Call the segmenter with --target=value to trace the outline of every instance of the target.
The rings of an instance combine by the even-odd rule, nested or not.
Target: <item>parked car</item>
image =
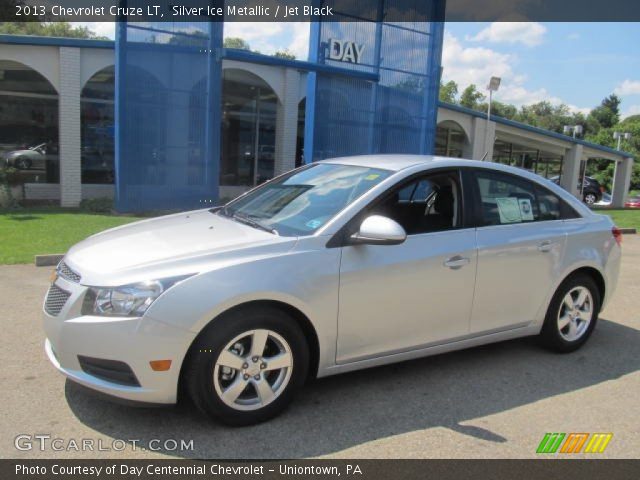
[[[15,150],[8,153],[5,158],[7,166],[16,168],[20,170],[27,170],[34,166],[38,168],[45,168],[45,164],[47,157],[47,143],[42,143],[25,149]]]
[[[585,176],[583,182],[583,187],[578,184],[577,188],[579,192],[582,191],[583,202],[588,205],[591,206],[598,202],[602,199],[602,195],[604,191],[604,187],[593,177]],[[554,177],[550,178],[551,181],[559,185],[559,175]]]
[[[608,216],[595,214],[564,190],[534,174],[508,166],[475,161],[407,155],[376,155],[333,159],[304,166],[268,182],[223,206],[149,219],[94,235],[71,248],[59,265],[44,302],[45,351],[52,364],[68,378],[97,391],[126,400],[160,404],[174,404],[182,387],[202,412],[227,424],[244,425],[266,420],[282,412],[308,377],[321,377],[534,334],[546,348],[563,353],[575,351],[585,343],[594,330],[599,312],[615,291],[621,259],[621,235]]]
[[[640,197],[633,197],[628,199],[625,203],[625,207],[628,208],[640,208]]]

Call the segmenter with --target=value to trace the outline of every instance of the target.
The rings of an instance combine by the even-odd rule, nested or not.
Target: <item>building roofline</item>
[[[0,34],[0,44],[13,44],[26,45],[49,46],[66,47],[89,48],[115,49],[115,42],[111,40],[82,39],[78,38],[48,37],[42,36],[17,35]]]
[[[611,154],[626,158],[634,158],[633,154],[583,140],[574,138],[566,135],[536,127],[497,116],[491,115],[491,121],[505,125],[539,134],[545,136],[565,141],[574,144],[578,144],[596,150],[602,151]],[[480,112],[463,106],[452,104],[446,102],[438,101],[438,106],[442,108],[470,115],[479,118],[486,119],[486,113]]]

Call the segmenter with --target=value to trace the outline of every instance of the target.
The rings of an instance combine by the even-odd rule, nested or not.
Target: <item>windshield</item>
[[[367,191],[389,176],[392,172],[385,170],[356,166],[332,164],[315,164],[309,167],[297,170],[263,186],[244,196],[230,203],[217,213],[284,236],[311,235],[344,208]]]

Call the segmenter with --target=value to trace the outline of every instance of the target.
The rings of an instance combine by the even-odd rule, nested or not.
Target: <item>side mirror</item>
[[[403,243],[406,239],[406,233],[402,226],[393,220],[384,216],[374,215],[365,219],[362,223],[358,232],[354,234],[350,237],[350,244],[395,245]]]

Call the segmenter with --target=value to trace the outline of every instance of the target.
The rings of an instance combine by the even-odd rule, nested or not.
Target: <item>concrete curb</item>
[[[35,255],[35,266],[53,266],[57,265],[64,256],[64,254],[51,254],[47,255]]]
[[[637,234],[637,232],[635,228],[622,228],[618,229],[620,230],[622,234]]]

